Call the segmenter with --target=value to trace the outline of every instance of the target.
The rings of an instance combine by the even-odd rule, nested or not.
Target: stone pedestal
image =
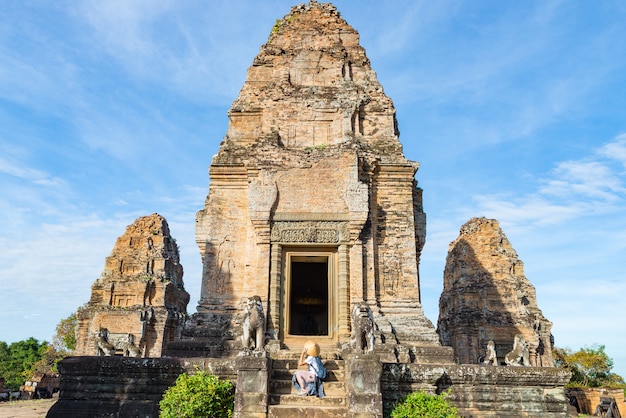
[[[271,361],[267,352],[262,352],[243,352],[235,360],[237,371],[237,379],[235,397],[234,414],[234,418],[266,418],[269,396],[269,376],[271,372]]]
[[[378,355],[370,353],[366,354],[350,354],[345,357],[345,365],[346,389],[348,405],[348,410],[351,417],[383,417],[382,396],[380,382],[382,371],[382,364]]]

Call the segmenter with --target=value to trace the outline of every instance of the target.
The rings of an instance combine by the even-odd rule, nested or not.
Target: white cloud
[[[540,186],[534,190],[527,190],[520,194],[509,192],[494,194],[482,194],[472,196],[477,208],[459,209],[466,212],[477,211],[479,215],[497,219],[504,225],[519,227],[523,225],[536,227],[563,223],[587,216],[597,216],[620,212],[626,191],[624,184],[626,180],[626,173],[607,163],[606,158],[608,150],[616,149],[615,155],[619,157],[624,141],[619,135],[610,143],[590,153],[591,157],[585,159],[556,162],[553,169],[543,178],[539,180]]]
[[[171,10],[172,2],[166,1],[155,2],[143,0],[130,2],[121,0],[114,1],[87,1],[81,3],[79,9],[82,15],[95,31],[112,53],[123,55],[137,55],[135,62],[140,62],[141,57],[149,57],[158,52],[155,44],[150,40],[150,25],[164,16]]]
[[[620,134],[612,141],[602,146],[598,152],[599,155],[610,159],[616,160],[623,164],[626,168],[626,134]]]
[[[515,226],[531,224],[535,226],[553,224],[569,220],[581,215],[585,210],[585,205],[567,205],[550,202],[538,196],[529,195],[525,196],[513,196],[510,194],[488,195],[480,195],[474,196],[477,207],[478,212],[483,216],[500,220],[504,224],[515,225]]]
[[[36,184],[48,186],[56,186],[64,184],[62,180],[54,177],[40,170],[28,167],[22,164],[14,164],[1,157],[0,158],[0,173],[4,173],[24,180],[30,181]]]
[[[567,199],[572,198],[583,200],[588,199],[596,200],[597,199],[609,202],[614,202],[620,199],[626,190],[623,186],[623,179],[608,166],[598,161],[586,161],[571,161],[561,162],[557,164],[553,172],[555,178],[546,180],[546,185],[540,188],[539,193]]]

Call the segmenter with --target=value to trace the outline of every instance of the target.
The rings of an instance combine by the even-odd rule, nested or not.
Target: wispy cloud
[[[626,134],[620,134],[612,141],[603,146],[599,149],[598,154],[609,159],[615,160],[623,164],[626,169]]]
[[[622,210],[617,204],[623,202],[626,195],[626,172],[615,167],[607,156],[620,161],[623,156],[619,153],[624,151],[625,139],[621,134],[609,143],[593,151],[591,157],[579,160],[557,162],[552,170],[539,180],[540,185],[536,190],[517,195],[510,192],[502,194],[475,195],[474,199],[478,210],[486,216],[496,218],[510,225],[533,225],[537,226],[567,222],[578,217],[601,215]]]
[[[51,187],[64,185],[64,181],[40,170],[28,167],[21,164],[16,164],[8,161],[0,156],[0,173],[4,173],[21,179],[26,180],[38,185]]]
[[[235,4],[193,2],[182,4],[168,1],[156,3],[147,1],[132,2],[116,1],[110,2],[90,1],[82,3],[77,12],[77,19],[87,21],[91,30],[88,37],[101,48],[102,59],[110,58],[138,83],[147,84],[158,84],[171,93],[184,95],[187,99],[202,103],[217,99],[219,103],[229,103],[240,87],[245,69],[251,62],[260,42],[250,43],[251,35],[263,42],[269,33],[267,28],[245,25],[253,12],[260,19],[267,15],[260,4],[253,8],[239,6]],[[204,9],[204,13],[197,13],[198,8]]]
[[[608,166],[598,161],[567,161],[559,163],[553,172],[554,178],[547,180],[545,185],[539,191],[539,193],[567,199],[574,199],[601,201],[608,203],[621,199],[626,191],[623,186],[624,180]]]
[[[474,6],[467,4],[443,17],[437,36],[449,39],[445,44],[407,44],[407,48],[388,64],[385,60],[373,63],[381,67],[378,72],[392,74],[384,86],[399,106],[411,106],[416,114],[426,111],[430,119],[436,118],[437,135],[452,140],[460,135],[465,139],[463,147],[507,142],[526,138],[564,119],[580,118],[592,111],[588,103],[595,103],[600,93],[624,72],[624,60],[615,57],[626,54],[626,46],[615,43],[616,37],[626,36],[623,26],[618,19],[606,23],[606,28],[580,33],[571,31],[581,15],[590,13],[584,8],[556,1],[536,3],[518,9],[513,13],[499,13],[493,10],[477,13]],[[459,25],[452,35],[440,31],[450,30],[450,25]],[[407,31],[405,40],[420,38]],[[475,26],[467,24],[474,20]]]

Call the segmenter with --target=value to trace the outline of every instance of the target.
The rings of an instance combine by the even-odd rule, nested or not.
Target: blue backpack
[[[311,366],[315,371],[317,375],[317,377],[323,380],[327,377],[327,370],[323,364],[320,358],[316,356],[311,364]]]

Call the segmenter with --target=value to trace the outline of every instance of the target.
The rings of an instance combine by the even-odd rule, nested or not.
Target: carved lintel
[[[271,242],[316,243],[322,243],[335,244],[349,241],[350,237],[348,223],[344,221],[287,221],[283,222],[276,222],[272,225],[271,234]]]

